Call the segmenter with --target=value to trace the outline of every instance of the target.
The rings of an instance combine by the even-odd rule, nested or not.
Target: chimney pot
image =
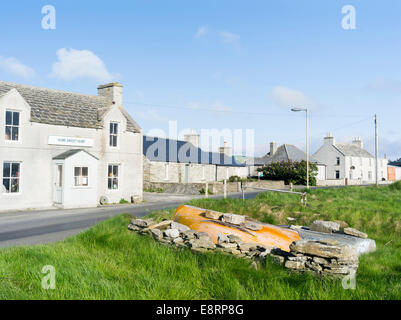
[[[114,105],[121,106],[123,105],[123,88],[122,84],[115,82],[107,84],[98,86],[98,96],[105,97],[109,102],[110,103]]]
[[[270,142],[270,157],[274,156],[274,155],[277,151],[277,143],[275,142]]]

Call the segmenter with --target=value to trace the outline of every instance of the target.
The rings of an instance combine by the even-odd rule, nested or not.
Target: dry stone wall
[[[293,242],[290,246],[290,252],[284,251],[278,248],[272,248],[256,243],[245,243],[237,236],[232,234],[226,235],[221,233],[218,237],[217,243],[213,243],[212,239],[208,233],[191,230],[188,226],[169,220],[156,223],[152,220],[133,219],[128,227],[130,230],[145,234],[151,235],[154,239],[162,244],[180,247],[186,247],[196,252],[206,252],[215,251],[236,256],[240,258],[251,259],[261,263],[269,255],[274,262],[278,263],[291,270],[299,272],[313,272],[325,276],[341,276],[353,274],[357,271],[358,265],[358,255],[355,248],[332,239],[316,241],[306,240],[301,240]],[[214,219],[219,219],[232,223],[239,224],[251,230],[259,230],[262,226],[257,222],[245,222],[244,216],[220,213],[215,211],[207,210],[205,216]],[[352,233],[364,236],[361,232],[352,228]],[[337,230],[337,225],[327,224],[323,225],[330,226]]]

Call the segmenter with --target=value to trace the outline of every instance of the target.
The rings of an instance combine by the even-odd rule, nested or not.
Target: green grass
[[[88,231],[59,243],[37,246],[0,249],[0,299],[401,299],[401,190],[395,187],[368,188],[350,187],[345,189],[312,190],[308,200],[310,207],[301,208],[297,196],[282,194],[261,194],[255,199],[245,201],[232,199],[222,200],[205,199],[191,201],[191,204],[212,209],[249,215],[262,221],[279,224],[287,223],[286,217],[295,217],[298,224],[308,224],[316,219],[344,220],[351,226],[366,232],[377,241],[378,249],[375,253],[361,256],[356,283],[356,290],[343,290],[340,280],[320,278],[311,274],[299,274],[290,272],[268,260],[257,271],[249,267],[251,262],[219,254],[196,254],[187,249],[179,249],[162,246],[150,238],[127,230],[129,215],[120,216],[97,225]],[[53,265],[56,270],[56,290],[41,289],[42,268],[46,265]],[[174,210],[152,213],[159,220],[170,217]]]

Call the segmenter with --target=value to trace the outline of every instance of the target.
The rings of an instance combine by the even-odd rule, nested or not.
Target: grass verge
[[[282,194],[261,194],[257,198],[245,201],[233,199],[219,200],[193,200],[190,204],[211,209],[244,214],[268,223],[285,224],[288,217],[296,218],[297,224],[306,225],[316,219],[344,220],[351,226],[366,232],[377,241],[378,251],[361,257],[356,282],[356,290],[344,290],[340,280],[323,279],[311,274],[298,274],[290,272],[268,260],[259,270],[250,269],[250,262],[216,253],[206,254],[196,254],[187,249],[179,249],[162,246],[151,239],[126,230],[130,217],[125,214],[102,223],[81,234],[58,243],[38,246],[0,249],[0,299],[401,299],[401,190],[393,187],[371,188],[350,187],[343,189],[313,190],[309,196],[309,208],[300,208],[298,197]],[[43,276],[41,272],[44,265],[53,265],[56,270],[56,290],[43,290],[41,284]],[[171,216],[172,211],[152,213],[158,219]]]

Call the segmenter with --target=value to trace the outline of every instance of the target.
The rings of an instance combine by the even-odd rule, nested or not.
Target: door
[[[55,172],[54,191],[54,203],[61,204],[63,203],[63,165],[61,164],[56,164],[55,167]]]

